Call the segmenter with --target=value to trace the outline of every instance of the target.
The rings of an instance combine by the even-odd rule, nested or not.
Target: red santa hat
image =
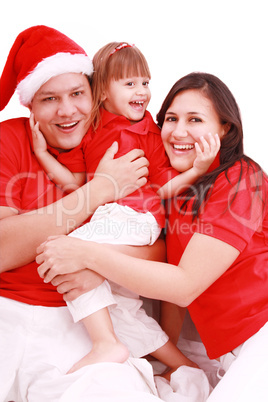
[[[47,26],[40,25],[31,27],[20,33],[16,39],[10,51],[1,77],[0,86],[0,110],[3,110],[16,90],[18,90],[21,103],[25,106],[29,105],[38,89],[52,77],[65,73],[82,73],[90,76],[93,71],[93,66],[91,61],[84,50],[77,44],[69,38],[60,32]]]

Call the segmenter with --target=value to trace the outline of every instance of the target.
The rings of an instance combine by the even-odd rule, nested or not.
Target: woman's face
[[[218,134],[221,139],[225,132],[225,125],[221,124],[218,116],[211,101],[207,98],[198,90],[186,90],[180,93],[174,98],[172,103],[166,113],[161,134],[163,143],[171,164],[178,172],[183,172],[193,167],[193,163],[196,157],[196,153],[194,143],[198,142],[203,151],[203,147],[200,139],[202,135],[206,140],[209,133],[213,135]]]

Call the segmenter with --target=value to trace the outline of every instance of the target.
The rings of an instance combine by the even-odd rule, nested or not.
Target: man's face
[[[31,103],[30,108],[34,115],[35,121],[40,123],[40,129],[49,145],[59,150],[64,150],[71,149],[80,144],[81,140],[89,129],[92,104],[92,95],[90,86],[86,76],[79,73],[65,73],[52,78],[43,85],[40,88],[36,93]]]

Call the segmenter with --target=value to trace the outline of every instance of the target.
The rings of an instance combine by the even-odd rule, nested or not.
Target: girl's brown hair
[[[140,76],[151,78],[150,71],[146,60],[144,56],[136,46],[128,44],[127,42],[111,42],[100,49],[95,55],[93,59],[93,64],[94,72],[92,78],[92,83],[93,103],[91,120],[93,129],[97,128],[100,122],[100,108],[102,105],[102,100],[104,92],[112,79],[117,80],[127,77]]]

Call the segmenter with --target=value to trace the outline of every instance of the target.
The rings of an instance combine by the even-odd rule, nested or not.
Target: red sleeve
[[[0,206],[6,206],[17,209],[20,209],[21,205],[22,176],[21,161],[27,158],[27,150],[29,146],[27,137],[25,124],[26,120],[19,119],[17,120],[9,120],[1,123],[0,148],[0,159],[1,163],[0,176]]]
[[[256,183],[257,175],[253,172],[249,173],[245,167],[239,185],[237,184],[241,168],[239,164],[229,170],[230,176],[230,183],[223,172],[216,181],[211,195],[204,209],[204,211],[200,216],[200,220],[204,225],[200,224],[198,232],[202,233],[202,227],[206,227],[207,234],[219,239],[237,248],[241,253],[255,233],[261,230],[265,212],[264,203],[267,191],[267,182],[264,178],[257,191]],[[211,233],[208,232],[209,224],[211,228]]]
[[[160,134],[151,133],[146,136],[144,146],[141,148],[145,150],[145,155],[150,162],[149,168],[149,172],[150,182],[157,185],[158,187],[162,187],[162,186],[180,173],[171,167],[170,163],[165,151]]]

